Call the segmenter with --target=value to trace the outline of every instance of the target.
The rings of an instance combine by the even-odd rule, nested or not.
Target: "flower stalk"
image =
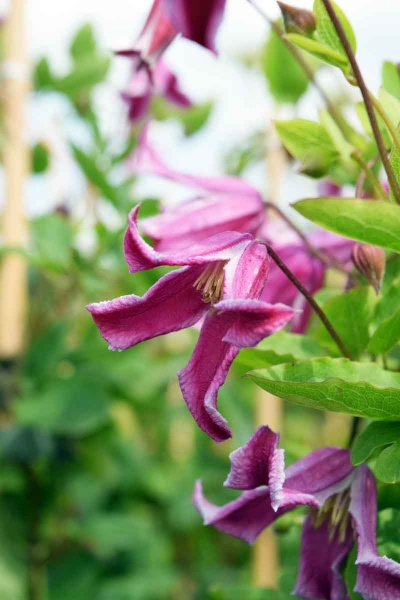
[[[313,297],[295,276],[269,244],[264,243],[270,256],[275,263],[297,288],[306,299],[322,322],[340,350],[343,356],[351,360],[354,360],[354,358],[348,349],[332,324],[322,309],[318,304]]]
[[[379,127],[372,100],[350,43],[330,0],[322,0],[322,1],[339,37],[348,58],[354,74],[355,79],[363,97],[364,102],[373,132],[374,136],[384,168],[386,172],[389,182],[397,203],[400,203],[400,188],[394,173],[392,166],[388,157],[386,149]]]

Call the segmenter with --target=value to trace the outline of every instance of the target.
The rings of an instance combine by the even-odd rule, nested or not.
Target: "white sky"
[[[167,52],[167,59],[181,77],[183,86],[195,100],[216,99],[217,103],[210,125],[205,133],[183,141],[179,126],[161,124],[155,132],[158,144],[168,155],[170,161],[183,170],[205,173],[219,173],[222,168],[221,157],[233,142],[240,140],[275,116],[262,79],[244,69],[238,69],[231,60],[232,55],[260,47],[265,35],[266,25],[245,0],[228,0],[227,11],[218,39],[220,55],[217,59],[203,49],[183,40],[176,41]],[[88,21],[94,24],[102,42],[111,50],[129,46],[139,31],[152,0],[26,0],[29,48],[33,60],[44,54],[51,58],[52,62],[61,68],[65,66],[67,45],[72,34],[81,23]],[[379,84],[380,65],[384,58],[400,62],[399,30],[400,26],[400,0],[339,0],[340,5],[349,17],[355,29],[358,41],[358,58],[371,86],[376,88]],[[116,63],[112,83],[100,100],[107,125],[114,126],[115,117],[112,108],[125,77],[125,66],[122,59],[114,59]],[[300,106],[300,115],[312,118],[321,102],[315,94]],[[259,5],[272,17],[279,15],[274,0],[258,0]],[[311,0],[287,0],[290,4],[312,8]],[[38,131],[44,129],[43,116],[34,119]],[[293,193],[300,194],[296,183],[288,192],[288,200],[293,199]],[[0,13],[7,9],[8,0],[0,0]],[[44,200],[55,191],[51,188],[44,193]]]

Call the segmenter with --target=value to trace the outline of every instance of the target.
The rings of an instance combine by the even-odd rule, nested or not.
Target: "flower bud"
[[[380,290],[383,277],[385,272],[386,258],[384,250],[378,247],[366,244],[356,244],[353,249],[352,256],[354,264],[358,270],[370,283],[378,294]]]
[[[283,15],[284,26],[287,33],[294,33],[307,36],[312,34],[316,28],[316,19],[313,13],[305,9],[296,8],[281,2],[277,2]]]

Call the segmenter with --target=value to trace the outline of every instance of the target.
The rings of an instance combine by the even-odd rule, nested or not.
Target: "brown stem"
[[[313,297],[295,276],[269,244],[263,242],[268,251],[269,254],[275,263],[295,286],[306,299],[324,325],[332,338],[335,342],[340,350],[343,356],[351,360],[354,360],[353,356],[347,348],[332,324],[324,312]]]
[[[340,21],[337,16],[332,4],[330,0],[322,0],[323,3],[339,37],[353,70],[355,79],[363,97],[364,102],[382,162],[384,167],[391,187],[397,202],[400,203],[400,189],[387,154],[386,149],[378,124],[373,105],[369,92],[362,75],[350,43]]]
[[[363,172],[365,177],[367,177],[373,189],[375,194],[378,199],[389,200],[388,196],[379,180],[369,166],[369,164],[365,162],[360,154],[356,151],[351,154],[351,158],[360,166]],[[356,193],[356,197],[362,197],[359,196]]]
[[[316,78],[313,70],[307,61],[296,46],[284,37],[284,32],[278,24],[268,17],[268,15],[252,0],[247,0],[249,3],[271,27],[276,34],[280,37],[282,41],[292,54],[306,75],[309,80],[314,86],[319,93],[327,107],[327,109],[345,137],[347,138],[347,133],[346,128],[343,123],[343,117],[337,109],[335,105],[330,99],[323,88],[321,87]]]

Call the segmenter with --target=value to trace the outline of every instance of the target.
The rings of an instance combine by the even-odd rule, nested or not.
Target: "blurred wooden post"
[[[272,528],[268,528],[258,537],[254,546],[252,566],[253,578],[253,584],[258,587],[278,588],[279,582],[279,570],[280,566],[278,542]],[[277,136],[274,128],[272,125],[267,132],[267,156],[266,165],[268,200],[272,202],[278,202],[281,179],[284,173],[286,162],[286,156]],[[280,432],[283,422],[283,405],[282,400],[257,387],[255,399],[255,420],[256,426],[267,425],[275,432]]]
[[[29,89],[27,53],[26,48],[24,18],[25,0],[12,0],[5,27],[4,96],[4,114],[5,132],[4,155],[5,191],[1,230],[2,247],[25,248],[27,239],[27,222],[24,211],[25,182],[28,171],[29,157],[26,137],[25,112]],[[27,266],[25,258],[15,253],[9,253],[2,259],[0,266],[0,359],[13,359],[19,355],[24,345],[25,329],[25,318],[27,295]]]

